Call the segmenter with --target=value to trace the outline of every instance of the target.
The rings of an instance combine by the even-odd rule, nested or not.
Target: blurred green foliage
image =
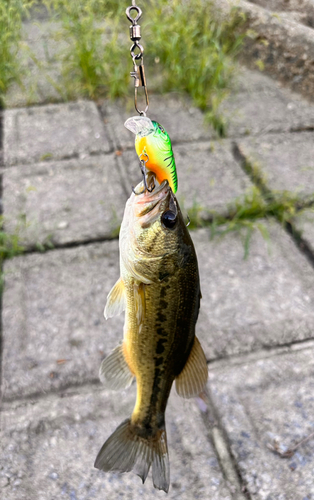
[[[224,97],[234,70],[234,58],[240,49],[244,36],[240,29],[244,21],[243,16],[239,14],[237,9],[232,10],[230,16],[224,18],[211,3],[198,0],[187,2],[180,0],[160,0],[149,13],[144,32],[149,46],[147,58],[150,64],[158,62],[159,70],[162,74],[161,85],[161,91],[184,91],[192,97],[194,104],[206,113],[206,117],[223,136],[224,124],[218,113],[218,107]]]
[[[26,11],[27,6],[23,0],[2,0],[0,3],[0,81],[0,105],[3,106],[3,97],[11,82],[15,80],[20,81],[20,70],[17,58],[21,33],[20,34],[23,13]]]
[[[195,105],[205,111],[207,118],[222,136],[224,132],[224,123],[218,112],[219,105],[224,96],[234,69],[234,57],[239,50],[244,36],[240,29],[243,19],[235,9],[227,19],[218,13],[209,1],[199,0],[184,1],[180,0],[161,0],[140,5],[144,14],[139,22],[142,30],[142,40],[145,50],[145,68],[150,77],[148,81],[148,88],[160,91],[177,91],[189,94]],[[60,44],[60,50],[57,56],[61,64],[62,77],[51,81],[51,76],[46,76],[64,100],[86,97],[94,99],[101,97],[113,98],[130,95],[132,82],[129,74],[132,69],[132,61],[129,54],[130,42],[128,28],[130,24],[125,15],[125,8],[131,5],[131,1],[97,0],[43,0],[37,4],[45,5],[51,21],[57,21],[60,28],[55,35]],[[21,23],[30,6],[34,6],[35,0],[10,0],[0,3],[0,42],[4,56],[0,62],[0,89],[3,94],[12,80],[22,83],[21,69],[18,65],[18,55],[21,33]],[[40,67],[41,63],[34,56],[32,61]]]

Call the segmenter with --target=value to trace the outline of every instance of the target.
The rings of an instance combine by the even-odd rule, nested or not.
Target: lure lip
[[[149,117],[143,116],[134,116],[127,119],[124,124],[125,127],[137,136],[141,137],[145,137],[151,134],[155,131],[155,128],[152,122]]]

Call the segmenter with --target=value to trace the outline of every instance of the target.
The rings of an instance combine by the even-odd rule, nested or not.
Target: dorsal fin
[[[203,391],[207,381],[208,375],[208,369],[205,355],[200,343],[195,335],[193,346],[188,359],[182,371],[176,379],[175,382],[177,392],[181,397],[188,398],[198,396]]]
[[[107,296],[107,300],[105,308],[104,313],[105,318],[107,319],[119,314],[125,310],[126,304],[125,289],[124,284],[121,278],[120,278],[115,284]]]

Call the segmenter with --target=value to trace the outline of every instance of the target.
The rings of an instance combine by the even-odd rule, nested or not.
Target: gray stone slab
[[[222,102],[220,110],[227,124],[227,136],[233,136],[238,137],[242,135],[259,135],[271,132],[284,132],[295,130],[310,128],[314,127],[314,105],[309,103],[305,100],[293,93],[274,86],[266,86],[264,90],[255,91],[253,86],[252,91],[231,93],[227,99]]]
[[[223,237],[210,240],[210,231],[203,229],[192,233],[198,256],[200,272],[202,296],[200,315],[197,326],[197,331],[208,359],[219,358],[230,355],[258,350],[264,347],[283,345],[307,339],[314,338],[314,291],[313,287],[314,277],[314,270],[304,256],[300,254],[290,236],[277,224],[260,221],[264,230],[268,232],[269,241],[265,240],[257,229],[253,233],[250,240],[248,257],[244,260],[244,242],[246,235],[246,229],[241,232],[228,234]]]
[[[22,244],[27,247],[33,247],[39,244],[49,243],[53,245],[61,245],[73,242],[80,242],[117,236],[119,227],[123,214],[126,196],[120,182],[120,177],[116,161],[116,156],[111,154],[89,157],[83,160],[77,159],[57,162],[53,161],[32,165],[23,165],[6,169],[3,175],[3,211],[6,231],[14,234],[17,230]]]
[[[181,142],[190,142],[194,141],[207,140],[214,135],[213,129],[204,122],[204,116],[201,111],[193,106],[190,99],[185,96],[178,93],[174,93],[166,95],[149,95],[149,110],[148,115],[151,119],[159,122],[167,131],[173,144]],[[127,104],[119,103],[118,101],[114,103],[107,101],[102,105],[102,111],[106,119],[109,123],[113,139],[118,148],[127,149],[134,148],[135,137],[133,133],[128,130],[124,127],[124,122],[131,116],[137,115],[133,105],[133,101],[129,100]]]
[[[8,110],[4,111],[4,160],[6,165],[24,164],[51,159],[62,159],[77,156],[81,157],[88,154],[97,154],[109,152],[111,148],[109,140],[106,135],[103,123],[94,102],[86,101],[79,101],[71,103]]]
[[[78,392],[46,397],[38,401],[14,404],[5,407],[2,412],[2,435],[1,439],[2,451],[0,471],[0,485],[6,500],[27,500],[35,497],[39,500],[50,500],[60,498],[68,498],[82,500],[113,498],[135,499],[142,498],[149,499],[166,497],[164,493],[153,489],[150,473],[144,486],[139,477],[132,473],[122,474],[101,472],[93,468],[95,458],[104,441],[121,421],[130,416],[135,400],[134,387],[123,393],[109,393],[96,386],[82,389]],[[173,393],[170,397],[166,417],[170,462],[170,490],[166,498],[188,500],[195,498],[209,498],[213,500],[230,500],[234,498],[225,482],[214,451],[206,436],[206,430],[194,402],[183,401]]]
[[[293,219],[293,225],[301,235],[302,240],[305,241],[308,246],[311,250],[314,256],[314,207],[304,210]]]
[[[3,297],[3,376],[2,381],[4,398],[24,397],[30,394],[56,390],[70,385],[81,384],[98,378],[98,370],[102,358],[109,353],[122,340],[123,324],[122,316],[106,322],[102,315],[107,295],[118,277],[118,241],[102,243],[64,250],[56,250],[43,254],[34,254],[7,261],[4,267],[5,279],[5,291]]]
[[[226,214],[234,205],[235,199],[241,197],[252,185],[250,179],[243,171],[232,155],[232,143],[228,140],[203,143],[179,145],[174,145],[173,149],[176,163],[178,179],[178,190],[176,194],[182,209],[187,210],[196,209],[201,218],[208,219],[214,210]],[[124,151],[121,157],[124,167],[125,173],[122,177],[127,186],[136,186],[141,179],[141,175],[138,158],[135,151]]]
[[[267,446],[277,439],[280,448],[284,451],[314,431],[314,400],[313,396],[314,352],[312,342],[312,347],[285,354],[273,356],[249,362],[242,359],[242,364],[220,367],[213,367],[209,372],[209,389],[215,406],[243,482],[251,499],[260,500],[270,499],[277,500],[304,500],[313,498],[314,490],[314,481],[313,468],[314,464],[313,439],[300,447],[291,458],[284,459],[271,452]]]
[[[275,191],[289,191],[293,194],[303,199],[314,198],[314,132],[267,135],[259,138],[248,138],[238,142],[238,147],[241,154],[249,163],[261,173],[263,180],[270,190]]]

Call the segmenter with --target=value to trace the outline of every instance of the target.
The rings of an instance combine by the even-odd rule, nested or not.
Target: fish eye
[[[165,130],[159,123],[158,126],[159,130],[161,130],[161,132],[165,134]]]
[[[163,224],[166,228],[173,229],[175,226],[177,221],[177,217],[176,213],[170,210],[164,212],[161,217],[161,220]]]

